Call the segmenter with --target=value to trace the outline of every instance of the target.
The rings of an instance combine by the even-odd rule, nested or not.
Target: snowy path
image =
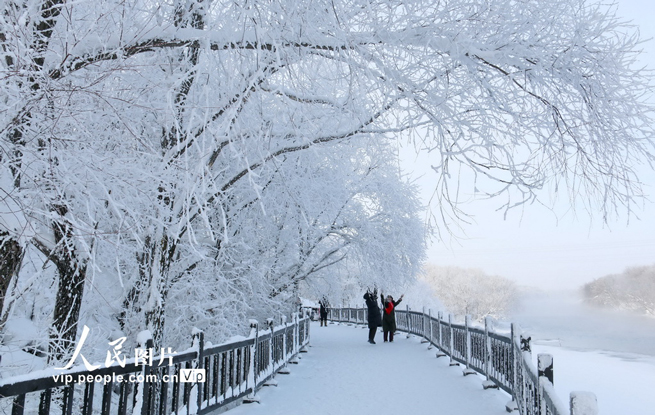
[[[483,390],[481,384],[483,379],[475,375],[463,377],[461,367],[448,365],[447,357],[435,358],[435,350],[427,350],[427,344],[421,344],[419,339],[413,336],[409,340],[404,333],[398,333],[393,343],[383,343],[381,332],[376,335],[376,345],[367,344],[367,330],[354,326],[330,324],[327,328],[312,322],[309,352],[301,355],[300,364],[290,366],[291,375],[276,375],[278,387],[264,387],[258,393],[260,403],[242,405],[227,412],[228,415],[350,415],[410,414],[415,415],[507,415],[505,405],[509,400],[508,394],[497,390]]]

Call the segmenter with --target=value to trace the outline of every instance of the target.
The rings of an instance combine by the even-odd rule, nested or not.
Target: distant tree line
[[[583,290],[585,301],[591,304],[599,306],[617,309],[638,311],[651,315],[655,315],[655,263],[654,265],[628,268],[621,274],[612,274],[597,279],[584,285]]]
[[[483,271],[478,269],[451,267],[443,267],[427,265],[424,269],[421,279],[430,286],[434,294],[448,311],[456,315],[469,315],[475,320],[482,321],[485,317],[502,318],[507,316],[517,302],[518,290],[515,283],[504,277],[486,275]]]

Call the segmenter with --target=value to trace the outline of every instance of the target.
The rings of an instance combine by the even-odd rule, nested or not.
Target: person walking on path
[[[368,310],[368,318],[369,336],[368,343],[375,344],[374,338],[378,327],[382,324],[381,315],[379,306],[377,302],[377,288],[371,294],[370,290],[365,293],[363,298],[365,299]]]
[[[327,327],[328,305],[327,300],[324,298],[319,302],[320,308],[320,324],[322,328],[324,326]]]
[[[382,293],[381,295],[381,299],[383,306],[383,310],[382,325],[384,336],[384,342],[393,342],[394,334],[396,330],[395,307],[403,300],[404,294],[396,301],[394,301],[392,296],[387,296],[386,299]]]

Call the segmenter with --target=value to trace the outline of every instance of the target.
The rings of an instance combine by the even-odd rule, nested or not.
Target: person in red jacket
[[[394,301],[392,296],[387,296],[386,299],[382,293],[381,295],[381,300],[383,304],[383,310],[382,325],[384,336],[384,341],[393,342],[394,332],[396,331],[395,308],[402,300],[404,296],[404,294],[396,301]]]

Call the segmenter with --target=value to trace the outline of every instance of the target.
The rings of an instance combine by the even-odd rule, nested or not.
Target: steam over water
[[[554,292],[546,293],[530,294],[522,301],[522,305],[509,320],[519,324],[522,330],[532,337],[532,342],[536,344],[552,345],[581,350],[599,350],[616,353],[626,358],[623,354],[639,354],[655,356],[655,318],[627,312],[597,308],[584,304],[580,295],[576,292]]]

